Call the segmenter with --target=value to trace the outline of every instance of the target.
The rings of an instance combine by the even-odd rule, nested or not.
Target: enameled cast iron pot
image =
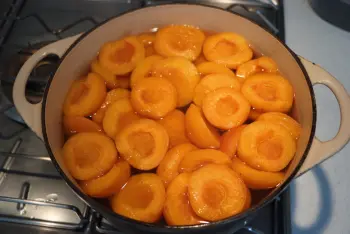
[[[174,4],[149,7],[129,12],[113,18],[105,22],[84,34],[64,39],[51,44],[37,51],[23,66],[18,74],[14,87],[13,96],[15,105],[25,121],[45,143],[53,163],[67,183],[80,198],[87,204],[102,215],[119,229],[127,233],[231,233],[246,224],[255,212],[270,202],[282,191],[288,186],[292,179],[339,151],[350,139],[350,99],[348,93],[338,81],[324,70],[316,65],[294,54],[288,47],[258,25],[240,16],[224,10],[200,5]],[[276,188],[258,204],[241,214],[213,223],[191,226],[172,227],[156,224],[149,224],[129,219],[116,214],[107,206],[84,194],[76,182],[69,173],[62,160],[63,133],[62,128],[62,107],[67,92],[74,79],[87,73],[90,63],[96,56],[101,46],[106,42],[118,39],[126,35],[135,34],[147,31],[152,28],[171,24],[187,24],[194,25],[206,30],[211,30],[219,32],[230,31],[243,35],[251,44],[253,49],[269,57],[276,61],[281,72],[293,85],[295,93],[295,100],[293,112],[302,126],[301,136],[297,143],[296,155],[288,167],[285,181]],[[315,137],[316,115],[316,108],[313,89],[313,84],[322,83],[332,90],[338,101],[341,112],[341,125],[338,133],[331,141],[321,142]],[[55,54],[61,57],[61,63],[56,73],[49,81],[42,102],[38,104],[30,104],[25,97],[25,88],[28,77],[35,64],[49,54]]]

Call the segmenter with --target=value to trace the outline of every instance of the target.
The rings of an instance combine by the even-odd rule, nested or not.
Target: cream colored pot
[[[61,40],[51,44],[37,51],[22,67],[16,79],[13,94],[14,104],[27,124],[45,143],[53,163],[71,188],[91,207],[101,213],[111,222],[122,230],[126,230],[131,233],[184,233],[189,232],[218,233],[222,230],[235,230],[239,228],[259,209],[277,196],[290,182],[294,178],[328,158],[338,151],[349,141],[350,133],[350,97],[342,85],[332,76],[323,69],[313,63],[295,55],[289,48],[264,29],[252,22],[240,16],[220,9],[197,5],[176,4],[151,7],[136,10],[111,19],[83,35],[79,35]],[[112,212],[110,208],[89,197],[83,193],[76,182],[71,176],[63,163],[61,151],[64,141],[62,129],[62,107],[67,92],[73,80],[87,72],[89,65],[105,42],[118,39],[126,35],[142,33],[152,28],[171,24],[188,24],[195,25],[206,30],[221,31],[231,31],[241,34],[253,45],[253,49],[275,60],[283,75],[289,79],[295,90],[295,97],[294,112],[302,126],[302,132],[297,144],[297,152],[288,169],[286,180],[258,204],[242,214],[215,223],[175,228],[158,224],[156,225],[147,224],[122,217]],[[316,111],[313,88],[314,84],[324,84],[333,92],[337,99],[341,110],[341,124],[337,135],[330,141],[322,142],[315,137]],[[55,54],[61,57],[61,63],[55,75],[50,79],[42,102],[38,104],[30,104],[25,97],[25,88],[28,77],[35,64],[49,54]]]

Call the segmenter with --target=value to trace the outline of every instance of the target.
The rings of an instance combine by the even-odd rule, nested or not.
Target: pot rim
[[[242,18],[259,27],[269,34],[279,43],[288,50],[299,66],[305,76],[311,97],[312,103],[312,123],[310,135],[306,148],[297,166],[288,178],[272,192],[256,205],[243,212],[225,219],[213,222],[194,225],[180,226],[159,225],[135,220],[118,214],[109,209],[104,205],[84,193],[71,182],[60,167],[50,147],[46,130],[46,125],[45,116],[47,96],[52,81],[55,76],[56,72],[49,78],[42,101],[42,110],[41,114],[42,122],[42,130],[44,142],[52,162],[65,181],[75,194],[89,206],[101,214],[108,213],[113,217],[130,224],[140,225],[144,227],[160,230],[186,230],[193,229],[197,230],[212,226],[223,225],[240,220],[252,215],[271,202],[288,187],[293,178],[294,178],[304,162],[309,152],[315,135],[317,111],[315,97],[312,84],[308,74],[298,56],[281,40],[261,26],[253,21],[237,13],[214,6],[196,3],[172,3],[170,4],[160,4],[129,10],[119,14],[99,23],[89,30],[85,32],[73,43],[70,46],[60,59],[58,65],[58,69],[65,58],[76,45],[93,31],[110,21],[123,15],[142,10],[147,8],[173,6],[174,5],[180,5],[187,6],[187,5],[213,8],[221,11],[228,12]]]

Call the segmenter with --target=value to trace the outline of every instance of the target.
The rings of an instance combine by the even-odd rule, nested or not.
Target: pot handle
[[[338,132],[334,138],[330,140],[323,142],[315,137],[308,155],[300,170],[298,172],[297,177],[310,169],[314,166],[322,162],[340,150],[346,145],[350,138],[350,97],[343,85],[335,78],[325,70],[319,66],[299,56],[299,58],[303,64],[310,78],[313,85],[318,84],[322,84],[328,87],[332,91],[336,98],[338,102],[340,110],[341,115],[340,126]]]
[[[34,68],[42,59],[51,54],[55,54],[61,58],[66,51],[69,47],[80,35],[75,36],[69,37],[55,42],[48,45],[42,48],[33,54],[24,64],[21,68],[15,80],[13,88],[13,98],[14,104],[17,110],[22,117],[26,124],[36,133],[39,138],[43,139],[41,123],[41,114],[42,102],[35,104],[29,103],[25,96],[26,84],[31,72]]]

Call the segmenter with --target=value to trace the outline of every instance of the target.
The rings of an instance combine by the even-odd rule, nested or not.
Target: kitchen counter
[[[291,205],[293,234],[306,234],[322,233],[345,234],[350,233],[350,182],[349,178],[350,172],[350,144],[347,144],[344,148],[330,159],[295,180],[291,187],[291,196],[292,200]],[[345,87],[349,94],[350,90],[350,33],[334,26],[321,19],[311,8],[306,0],[284,0],[285,11],[286,43],[298,54],[320,65],[337,78]],[[315,92],[317,105],[317,125],[316,134],[322,141],[330,139],[335,135],[338,129],[340,116],[339,109],[335,98],[327,88],[321,85],[318,85],[314,88]]]

